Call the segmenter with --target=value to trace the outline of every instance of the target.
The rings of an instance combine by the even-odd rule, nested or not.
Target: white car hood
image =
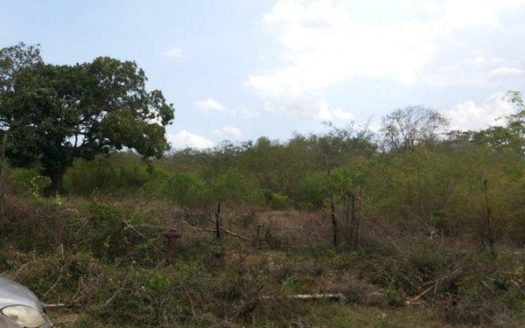
[[[30,290],[23,286],[15,282],[5,278],[0,277],[0,309],[6,306],[11,305],[26,305],[35,308],[41,312],[45,311],[43,305],[40,301]]]

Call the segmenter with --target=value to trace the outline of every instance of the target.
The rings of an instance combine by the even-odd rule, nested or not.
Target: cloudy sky
[[[167,132],[174,147],[210,147],[224,140],[239,141],[265,136],[286,141],[294,132],[307,133],[323,130],[322,121],[331,121],[342,126],[352,122],[377,124],[382,116],[394,109],[410,105],[424,105],[439,110],[449,117],[456,128],[474,129],[497,123],[497,119],[514,109],[502,99],[506,90],[523,90],[525,85],[525,0],[201,0],[48,0],[0,0],[0,48],[20,42],[40,43],[45,60],[57,64],[72,64],[91,60],[101,55],[136,61],[149,77],[149,88],[159,88],[176,108],[176,119]]]

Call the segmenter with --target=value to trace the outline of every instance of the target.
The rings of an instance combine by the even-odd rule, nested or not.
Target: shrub
[[[132,209],[119,206],[110,206],[94,201],[89,206],[87,210],[90,226],[89,239],[90,251],[98,258],[113,261],[117,259],[127,261],[134,261],[143,265],[154,265],[165,258],[165,241],[162,237],[162,230],[154,232],[153,236],[148,233],[139,231],[135,226],[141,226],[150,224],[154,222],[148,218],[143,217]]]
[[[259,205],[263,199],[263,193],[255,179],[251,179],[249,176],[243,175],[237,170],[230,170],[224,174],[218,176],[212,181],[211,186],[214,198],[228,203],[232,205],[242,206],[243,205]]]
[[[33,168],[28,169],[24,168],[12,168],[7,170],[7,174],[6,178],[9,189],[10,192],[19,195],[25,195],[32,194],[38,196],[40,196],[45,189],[50,185],[50,178],[40,175],[37,169]]]
[[[304,180],[302,184],[300,193],[298,197],[298,201],[301,206],[310,209],[318,209],[322,208],[327,197],[326,174],[319,173],[307,176]]]
[[[284,209],[290,207],[291,203],[291,201],[288,196],[282,194],[277,192],[271,192],[269,195],[269,205],[274,209]]]
[[[209,204],[208,203],[210,198],[211,191],[207,186],[203,179],[201,179],[198,175],[194,174],[178,173],[178,172],[171,175],[165,182],[162,189],[165,196],[174,201],[181,206],[189,208],[201,208]]]
[[[81,160],[77,160],[73,166],[67,172],[64,178],[64,188],[67,192],[78,195],[84,195],[88,196],[96,191],[103,194],[123,195],[136,192],[148,182],[150,178],[150,173],[147,166],[138,156],[131,154],[114,154],[110,156],[100,156],[92,161]]]

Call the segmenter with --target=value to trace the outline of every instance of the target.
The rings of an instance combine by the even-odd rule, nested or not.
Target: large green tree
[[[50,191],[54,193],[62,189],[62,178],[66,170],[76,158],[92,159],[98,154],[117,150],[128,149],[133,150],[145,157],[161,156],[169,147],[165,134],[165,128],[174,118],[173,105],[167,103],[161,91],[157,90],[148,92],[145,87],[147,79],[143,70],[137,67],[135,62],[119,60],[107,57],[100,57],[88,63],[72,65],[54,65],[43,63],[37,47],[21,44],[0,50],[0,129],[2,134],[7,135],[6,155],[10,162],[17,166],[37,166],[43,174],[51,179]]]

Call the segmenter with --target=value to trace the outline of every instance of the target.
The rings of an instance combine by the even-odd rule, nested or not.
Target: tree
[[[410,106],[408,107],[396,110],[383,118],[382,123],[381,131],[383,135],[382,147],[384,151],[395,150],[405,150],[412,149],[416,144],[423,143],[432,143],[436,141],[439,131],[448,126],[448,120],[441,114],[437,111],[420,106]]]
[[[0,135],[1,139],[0,160],[0,203],[5,191],[5,187],[3,179],[3,167],[5,164],[5,157],[7,142],[7,137],[8,123],[10,116],[2,101],[3,95],[13,90],[13,81],[12,77],[16,71],[24,67],[31,67],[42,62],[42,60],[38,46],[32,46],[26,47],[25,43],[20,43],[19,45],[0,49]]]
[[[33,46],[26,46],[23,42],[17,45],[0,49],[0,89],[3,93],[7,91],[12,91],[14,87],[13,84],[13,77],[18,70],[28,67],[33,67],[39,64],[43,63],[40,53],[39,45]],[[0,124],[4,123],[3,122],[0,116]]]
[[[505,126],[492,126],[484,130],[478,131],[468,131],[467,134],[474,143],[488,145],[493,148],[500,150],[510,150],[521,156],[525,155],[525,106],[520,92],[516,91],[509,91],[505,97],[506,100],[513,104],[516,108],[516,112],[504,117],[505,121]]]
[[[374,154],[376,148],[371,141],[373,135],[366,126],[364,129],[356,129],[353,124],[343,129],[337,128],[329,122],[327,124],[332,130],[319,140],[319,147],[324,159],[326,173],[326,186],[330,206],[332,227],[332,234],[334,246],[337,250],[338,244],[338,237],[339,231],[335,208],[335,199],[332,172],[334,166],[334,162],[338,161],[342,163],[349,162],[359,155],[365,155],[370,156]]]
[[[144,88],[147,79],[143,70],[137,67],[135,62],[119,60],[107,57],[99,57],[89,63],[77,64],[72,66],[46,64],[42,61],[37,47],[28,47],[23,44],[0,50],[0,128],[3,134],[8,134],[6,153],[10,162],[17,166],[37,166],[43,175],[51,178],[50,193],[61,191],[63,174],[76,158],[91,160],[98,154],[116,150],[131,149],[147,158],[155,156],[159,157],[169,148],[165,135],[165,126],[171,123],[174,117],[173,105],[167,103],[161,91],[157,90],[149,92]]]

